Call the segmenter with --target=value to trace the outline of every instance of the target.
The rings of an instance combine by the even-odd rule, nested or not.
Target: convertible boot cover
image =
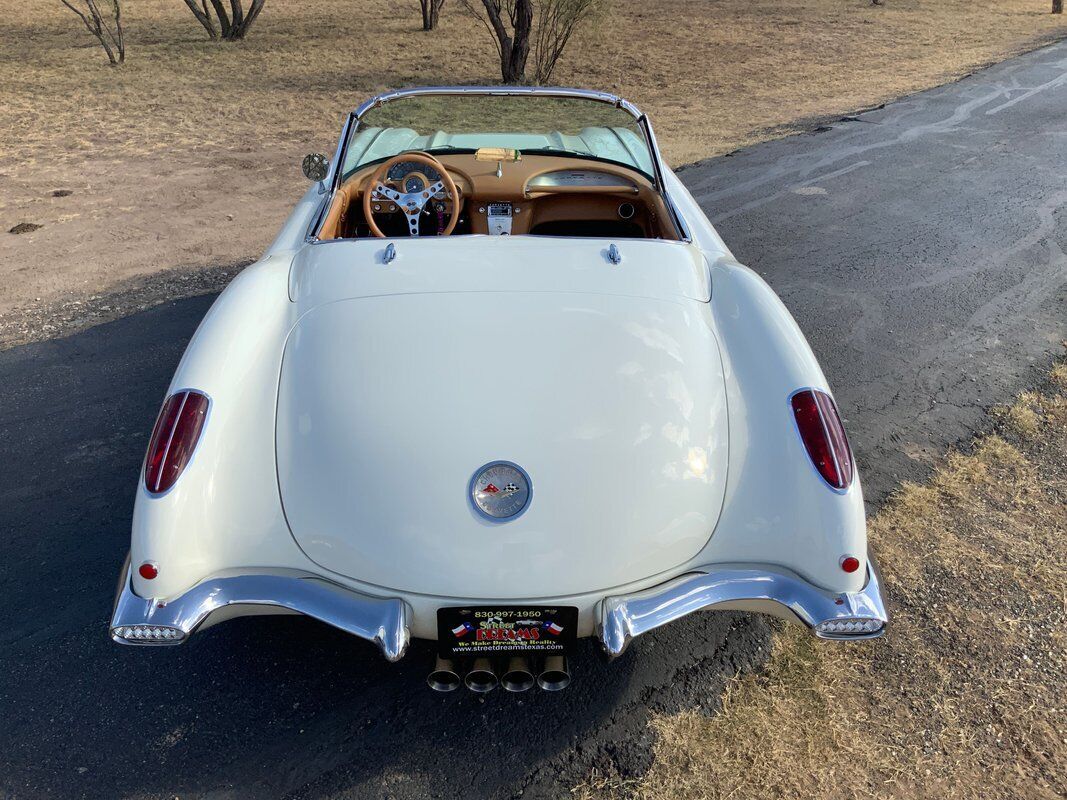
[[[722,506],[727,474],[727,413],[722,366],[706,303],[684,297],[642,296],[630,280],[625,291],[559,291],[529,290],[517,276],[510,290],[443,290],[438,271],[434,291],[318,299],[291,332],[284,352],[277,410],[276,449],[280,490],[287,522],[301,550],[326,570],[383,587],[440,596],[515,599],[570,595],[607,589],[668,571],[696,555],[711,536]],[[517,463],[530,477],[531,497],[523,513],[502,523],[481,517],[471,502],[469,485],[479,468],[496,460]],[[686,282],[671,270],[694,271],[688,255],[661,243],[660,254],[680,253],[654,264],[658,287]],[[525,268],[557,271],[555,286],[567,286],[566,263]]]

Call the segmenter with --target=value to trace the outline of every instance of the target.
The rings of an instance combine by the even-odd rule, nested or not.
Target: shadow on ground
[[[729,615],[705,615],[638,642],[626,656],[609,665],[589,646],[574,663],[575,682],[566,692],[479,696],[463,691],[441,696],[424,687],[433,651],[421,642],[397,665],[388,665],[371,645],[303,618],[245,619],[219,625],[176,649],[130,649],[110,643],[105,632],[117,573],[126,551],[136,478],[155,413],[186,342],[213,298],[201,297],[168,304],[64,338],[0,352],[2,480],[0,484],[0,585],[5,586],[0,639],[0,793],[25,797],[186,796],[238,797],[317,796],[393,797],[560,796],[592,767],[628,775],[643,772],[649,763],[648,708],[715,707],[723,682],[767,650],[768,626]]]

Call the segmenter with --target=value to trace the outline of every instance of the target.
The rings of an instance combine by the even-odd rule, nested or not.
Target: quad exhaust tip
[[[427,677],[427,683],[431,689],[440,692],[452,692],[464,683],[472,692],[488,693],[499,685],[509,692],[524,692],[536,686],[545,691],[559,691],[569,686],[571,675],[567,659],[562,656],[550,656],[545,658],[539,671],[535,670],[527,658],[519,656],[509,658],[505,664],[494,664],[490,658],[476,658],[465,673],[455,661],[438,656],[434,668]]]
[[[501,679],[501,684],[506,691],[513,692],[525,692],[535,685],[535,677],[531,670],[527,659],[522,657],[514,657],[509,660],[506,670]]]
[[[452,660],[437,657],[434,669],[427,677],[427,683],[434,691],[445,692],[453,691],[461,685],[462,680]]]
[[[565,689],[571,681],[571,676],[567,659],[562,656],[548,656],[544,662],[544,667],[536,680],[540,688],[545,691],[559,691]]]
[[[491,691],[497,686],[499,681],[490,661],[488,658],[479,658],[474,660],[471,669],[465,676],[464,681],[468,689],[475,692],[484,693]]]

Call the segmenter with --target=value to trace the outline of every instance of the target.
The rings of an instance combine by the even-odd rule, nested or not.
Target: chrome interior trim
[[[647,590],[630,595],[606,597],[597,607],[597,635],[605,651],[612,657],[622,654],[633,638],[694,612],[749,601],[765,601],[783,606],[820,638],[845,640],[875,638],[883,634],[889,618],[881,594],[878,573],[874,561],[868,556],[867,583],[861,591],[852,593],[833,593],[815,586],[794,573],[779,567],[731,566],[710,566]],[[882,628],[872,633],[845,635],[828,635],[814,631],[817,624],[834,619],[874,619],[882,622]]]
[[[527,191],[541,187],[608,187],[629,190],[636,194],[638,190],[637,184],[630,180],[601,170],[589,168],[577,168],[573,169],[557,170],[536,175],[527,182]]]
[[[388,661],[396,661],[403,656],[410,641],[409,622],[412,609],[400,598],[377,598],[359,594],[317,576],[296,571],[258,572],[217,576],[206,579],[179,596],[166,602],[151,598],[143,598],[133,593],[131,565],[128,559],[118,591],[109,630],[113,640],[121,644],[172,645],[185,640],[202,625],[212,613],[227,606],[270,607],[284,608],[319,620],[346,632],[375,643]],[[186,635],[178,641],[156,642],[131,642],[117,635],[116,628],[139,625],[163,626],[179,629]]]

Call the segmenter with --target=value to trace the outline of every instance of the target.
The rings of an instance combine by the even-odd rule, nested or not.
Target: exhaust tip
[[[438,657],[433,671],[427,676],[427,682],[431,689],[440,692],[450,692],[461,686],[461,679],[452,661]]]
[[[537,678],[537,684],[543,691],[559,691],[565,689],[571,681],[571,676],[566,658],[562,656],[550,656],[545,659],[543,669]]]
[[[526,659],[521,657],[514,657],[509,660],[507,668],[501,679],[501,684],[506,691],[513,692],[525,692],[535,685],[535,678]]]
[[[485,658],[479,658],[474,661],[470,670],[466,675],[464,681],[468,689],[475,692],[484,693],[491,691],[498,685],[498,679],[489,660]]]

